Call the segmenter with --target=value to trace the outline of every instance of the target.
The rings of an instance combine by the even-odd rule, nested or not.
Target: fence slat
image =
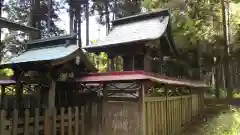
[[[57,120],[56,115],[56,111],[55,107],[52,111],[52,135],[56,135],[56,118]]]
[[[45,110],[44,117],[44,135],[49,135],[49,111],[47,110]]]
[[[35,110],[35,115],[34,119],[35,117],[34,122],[34,135],[39,135],[39,110],[37,107]]]
[[[64,124],[64,113],[65,109],[63,108],[61,108],[60,111],[60,129],[61,135],[65,135],[65,134],[64,127],[65,129]]]
[[[75,107],[75,135],[79,135],[79,108],[77,107]]]
[[[84,124],[85,119],[83,118],[85,118],[84,111],[84,107],[81,107],[81,135],[85,135],[84,125],[85,123]]]
[[[17,130],[18,126],[17,128],[18,122],[18,111],[14,109],[13,114],[13,119],[12,123],[13,121],[12,126],[13,124],[12,129],[12,135],[17,135]]]
[[[5,119],[5,111],[4,110],[0,110],[0,135],[4,135]]]
[[[72,135],[72,109],[70,106],[68,109],[68,135]]]
[[[24,135],[29,135],[29,111],[27,108],[24,113],[25,114],[24,123]]]
[[[146,106],[145,105],[146,121],[147,125],[146,126],[147,135],[164,135],[175,134],[181,130],[183,125],[187,122],[191,121],[193,116],[195,115],[195,111],[200,107],[196,106],[197,100],[195,102],[195,100],[194,96],[186,95],[188,96],[184,96],[164,97],[166,98],[160,97],[146,97],[144,101]],[[200,100],[198,99],[196,95],[196,99]]]

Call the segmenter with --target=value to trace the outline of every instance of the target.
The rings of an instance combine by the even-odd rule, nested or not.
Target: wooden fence
[[[191,96],[187,96],[165,97],[146,97],[144,98],[145,108],[144,121],[145,119],[145,135],[171,135],[176,133],[180,131],[184,125],[185,124],[192,120],[193,117],[197,116],[201,113],[199,108],[201,108],[201,100],[200,96],[196,95],[192,95]]]
[[[9,119],[5,116],[6,112],[3,110],[0,111],[0,135],[17,135],[21,134],[28,135],[54,135],[59,134],[64,135],[66,134],[71,135],[75,135],[84,134],[84,110],[83,106],[82,108],[77,107],[73,108],[69,107],[68,109],[62,108],[58,110],[57,109],[47,110],[44,111],[44,115],[40,115],[39,113],[39,109],[35,109],[35,113],[34,116],[30,116],[29,110],[26,109],[24,113],[24,117],[19,117],[19,112],[16,110],[13,111],[13,116]]]
[[[107,101],[102,104],[96,103],[98,104],[93,103],[83,107],[65,108],[40,111],[39,109],[35,109],[35,113],[30,113],[30,110],[25,110],[24,115],[16,110],[13,111],[11,117],[6,117],[6,112],[0,109],[0,135],[47,135],[123,135],[137,135],[141,134],[148,135],[172,135],[180,131],[184,124],[192,120],[193,117],[197,116],[201,113],[202,99],[200,95],[190,95],[188,96],[162,97],[144,97],[143,109],[139,101]]]

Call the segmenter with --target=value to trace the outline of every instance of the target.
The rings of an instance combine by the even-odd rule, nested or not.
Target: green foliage
[[[105,13],[106,8],[105,7],[107,3],[108,7],[108,11],[110,12],[110,14],[112,13],[115,18],[119,18],[128,16],[136,14],[141,12],[141,5],[139,1],[137,0],[130,0],[132,1],[124,0],[111,0],[107,1],[99,0],[94,0],[93,3],[90,8],[93,15],[94,11],[97,11],[99,16],[100,17],[96,20],[101,24],[105,24],[106,22],[106,11]],[[110,18],[110,20],[113,20],[113,18]]]
[[[102,52],[98,55],[97,55],[93,53],[88,53],[88,55],[90,59],[93,63],[95,67],[100,71],[98,72],[107,72],[108,70],[108,63],[110,60],[108,58],[107,54],[103,52]],[[114,67],[116,68],[115,71],[121,71],[123,70],[123,66],[122,59],[123,58],[119,57],[115,59],[114,60],[114,65],[115,63]]]
[[[98,55],[92,53],[88,53],[88,55],[96,68],[98,68],[99,72],[106,72],[107,70],[108,58],[107,54],[102,52],[103,53],[101,53]]]
[[[179,4],[179,6],[174,6],[171,11],[172,17],[171,19],[172,25],[173,34],[176,42],[179,47],[187,49],[193,49],[197,47],[197,45],[201,45],[202,51],[206,52],[211,51],[212,45],[216,44],[220,45],[224,42],[221,42],[222,35],[222,27],[221,6],[219,0],[213,1],[207,0],[200,0],[196,1],[186,1],[183,8],[183,4]],[[155,10],[166,7],[167,1],[145,0],[142,5],[148,10]],[[238,14],[232,13],[230,17],[230,24],[232,28],[232,36],[238,36],[237,31],[239,31],[239,23],[237,22],[240,18]],[[211,53],[213,52],[208,52]]]
[[[4,68],[6,69],[0,69],[0,79],[8,79],[14,75],[14,71],[13,70],[9,68]]]

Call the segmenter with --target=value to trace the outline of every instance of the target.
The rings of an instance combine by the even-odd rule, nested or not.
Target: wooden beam
[[[47,84],[48,83],[48,79],[46,78],[34,78],[26,77],[26,76],[22,78],[21,81],[22,83],[27,84]]]
[[[124,101],[122,102],[127,101],[136,101],[134,102],[139,101],[139,98],[123,97],[108,97],[108,101]]]
[[[1,17],[0,18],[0,28],[8,28],[12,30],[18,30],[28,32],[40,32],[40,30],[32,27],[23,25],[18,23],[13,22]]]

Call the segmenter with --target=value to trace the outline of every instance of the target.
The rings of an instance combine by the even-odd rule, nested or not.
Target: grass
[[[208,112],[203,119],[198,122],[187,128],[186,132],[180,135],[240,135],[240,108],[231,107],[230,109],[224,110],[217,110],[216,112],[216,108],[210,108],[214,110],[213,112]]]
[[[228,110],[223,111],[225,112],[220,112],[219,115],[215,116],[214,118],[207,122],[208,123],[204,126],[208,126],[207,131],[206,129],[206,134],[219,135],[240,135],[240,109],[235,107],[232,107]]]
[[[223,135],[240,135],[240,109],[235,107],[233,108],[232,109],[233,114],[232,112],[233,122],[229,130],[225,130],[227,131],[223,132]]]

